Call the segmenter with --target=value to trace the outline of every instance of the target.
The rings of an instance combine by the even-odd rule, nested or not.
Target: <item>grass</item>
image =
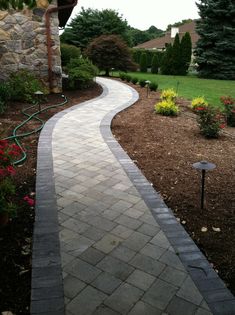
[[[158,89],[174,88],[178,93],[178,95],[189,100],[199,96],[204,96],[211,105],[220,106],[220,97],[222,96],[229,95],[235,98],[235,81],[227,80],[217,80],[197,78],[196,76],[170,76],[156,74],[136,72],[128,72],[132,76],[138,77],[139,79],[143,79],[158,83]],[[118,76],[118,72],[113,74]]]

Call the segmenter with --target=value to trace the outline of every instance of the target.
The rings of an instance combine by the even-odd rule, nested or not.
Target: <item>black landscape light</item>
[[[208,161],[201,161],[196,163],[195,164],[194,162],[193,167],[198,170],[202,170],[202,174],[201,191],[201,209],[205,208],[204,207],[204,197],[205,179],[205,175],[206,171],[211,170],[213,170],[216,166],[215,164],[207,162]]]
[[[41,91],[37,91],[33,94],[35,95],[36,103],[37,103],[39,107],[38,106],[40,112],[41,110],[41,104],[43,100],[44,93]]]

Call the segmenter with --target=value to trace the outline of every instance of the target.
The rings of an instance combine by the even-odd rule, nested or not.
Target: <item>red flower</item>
[[[199,111],[203,111],[207,108],[203,107],[197,107],[196,110]]]
[[[225,124],[221,124],[220,127],[222,129],[226,127],[226,125]]]
[[[15,175],[16,172],[13,166],[7,166],[7,168],[6,168],[8,173],[12,175]]]
[[[28,196],[26,196],[22,199],[27,202],[30,207],[34,206],[35,202],[33,199]]]

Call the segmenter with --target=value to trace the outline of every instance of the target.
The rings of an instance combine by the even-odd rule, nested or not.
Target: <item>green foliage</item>
[[[180,57],[181,61],[180,74],[182,75],[186,75],[188,71],[191,62],[192,54],[192,44],[191,37],[189,33],[190,32],[186,32],[182,38],[180,45]]]
[[[65,44],[62,43],[61,46],[61,56],[62,66],[66,66],[70,61],[72,59],[77,59],[81,56],[81,52],[79,48],[73,45]]]
[[[219,135],[219,133],[224,126],[224,119],[222,113],[217,110],[211,106],[208,106],[204,107],[198,107],[195,109],[197,114],[197,121],[202,134],[206,137],[209,138],[217,138]]]
[[[61,41],[68,44],[72,44],[84,49],[96,38],[102,35],[119,35],[125,42],[129,43],[130,41],[127,33],[128,29],[128,25],[126,20],[123,20],[123,17],[119,13],[114,10],[109,9],[105,9],[100,11],[95,9],[86,9],[82,8],[81,12],[73,19],[69,26],[69,28],[65,28],[64,32],[61,36]]]
[[[124,80],[125,82],[127,74],[122,72],[119,73],[119,76],[123,82]]]
[[[34,74],[26,70],[21,70],[19,71],[11,74],[11,75],[8,82],[10,87],[11,95],[11,100],[27,102],[32,102],[34,99],[34,93],[39,90],[46,94],[47,90],[40,80],[37,79]]]
[[[11,96],[11,90],[10,86],[8,82],[0,82],[0,114],[4,113],[7,107],[7,102],[10,100]]]
[[[150,92],[151,91],[157,91],[158,87],[158,84],[154,82],[151,82],[149,85]]]
[[[143,72],[147,72],[147,56],[145,52],[142,52],[140,59],[140,71]]]
[[[87,87],[91,85],[93,81],[93,78],[97,75],[98,71],[98,70],[91,62],[91,61],[86,58],[81,57],[77,59],[71,59],[69,63],[66,68],[67,73],[69,77],[68,80],[68,87],[71,89],[81,89]]]
[[[0,0],[0,10],[7,10],[11,8],[16,9],[22,10],[26,5],[28,8],[32,8],[36,6],[36,0]],[[52,0],[48,0],[50,4],[52,1]]]
[[[13,182],[12,178],[8,177],[3,178],[5,179],[1,179],[0,184],[0,213],[8,212],[7,213],[11,216],[9,217],[14,217],[16,214],[16,205],[12,203],[11,198],[15,193],[15,186],[13,183]]]
[[[165,75],[169,75],[172,74],[172,66],[173,52],[173,48],[171,44],[168,44],[164,53],[161,65],[161,73]]]
[[[180,43],[179,34],[176,34],[174,41],[173,46],[170,44],[167,45],[166,50],[164,54],[163,59],[161,66],[161,73],[167,75],[186,75],[190,64],[191,58],[192,47],[191,38],[189,33],[185,33]]]
[[[131,81],[133,84],[137,84],[138,82],[138,78],[136,77],[132,77]]]
[[[159,64],[158,55],[156,54],[155,53],[152,59],[151,70],[152,75],[153,74],[157,74],[158,72]]]
[[[235,98],[234,98],[230,96],[222,96],[220,99],[221,102],[224,108],[225,116],[226,114],[226,119],[228,126],[235,127]]]
[[[120,37],[116,35],[102,35],[91,42],[86,51],[86,54],[99,69],[100,70],[104,70],[106,75],[109,76],[109,73],[112,68],[123,71],[132,70],[136,70],[136,64],[134,64],[131,57],[131,53],[128,47],[124,41]]]
[[[235,16],[235,0],[201,0],[197,4],[199,11],[200,18],[197,22],[197,26],[196,28],[197,32],[200,36],[195,50],[196,62],[198,66],[197,69],[200,77],[227,80],[235,80],[235,26],[234,22]]]
[[[139,80],[139,84],[141,87],[145,87],[146,85],[146,80],[145,79],[141,79]]]
[[[174,103],[175,102],[169,99],[167,99],[160,102],[155,105],[155,109],[156,113],[166,116],[174,116],[178,115],[179,110],[178,106]]]
[[[130,28],[128,32],[128,34],[130,38],[131,46],[133,47],[150,40],[164,35],[164,31],[155,27],[156,26],[149,26],[151,27],[147,30],[141,30],[131,27]]]
[[[131,76],[127,74],[126,77],[126,81],[129,82],[131,81],[132,77]]]

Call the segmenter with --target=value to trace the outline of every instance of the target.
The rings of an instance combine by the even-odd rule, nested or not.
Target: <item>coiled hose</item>
[[[22,110],[21,113],[27,117],[28,118],[15,127],[12,133],[12,135],[1,140],[12,140],[17,144],[20,149],[22,154],[21,158],[16,161],[13,162],[13,165],[17,165],[24,162],[27,158],[27,154],[21,144],[18,138],[22,138],[31,135],[40,131],[44,126],[45,122],[37,116],[37,115],[46,111],[50,109],[65,105],[68,101],[66,96],[62,95],[61,96],[64,100],[64,101],[58,104],[52,105],[44,108],[37,111],[32,114],[28,114],[26,111],[40,104],[37,101],[35,104],[28,107]],[[30,132],[20,133],[22,134],[17,134],[17,131],[27,123],[33,118],[40,122],[41,123],[40,127],[39,127],[35,129]]]

